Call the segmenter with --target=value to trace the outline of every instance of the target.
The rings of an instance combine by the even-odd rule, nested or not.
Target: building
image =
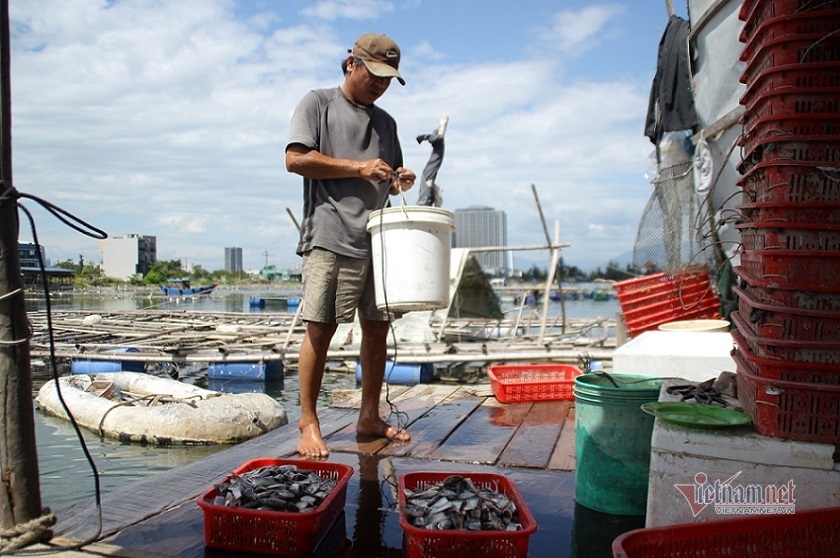
[[[452,237],[453,247],[460,248],[493,247],[507,246],[507,225],[505,212],[484,206],[471,206],[465,209],[456,209],[453,214],[455,229]],[[490,252],[475,252],[474,256],[485,272],[494,275],[505,275],[510,271],[506,265],[507,253],[503,251],[494,251]]]
[[[46,253],[43,246],[36,246],[34,243],[28,242],[19,243],[18,244],[18,252],[21,268],[40,268],[38,254],[40,251],[41,257],[44,263],[44,266],[49,267],[49,262],[46,257]]]
[[[128,280],[137,275],[143,276],[149,271],[152,265],[156,260],[156,237],[131,234],[121,237],[114,237],[100,241],[100,251],[103,256],[103,271],[105,276],[123,280]]]
[[[227,273],[240,273],[243,271],[242,256],[242,248],[236,247],[225,247],[225,263],[224,268]]]

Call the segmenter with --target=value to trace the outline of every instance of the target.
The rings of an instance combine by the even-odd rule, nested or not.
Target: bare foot
[[[319,424],[315,422],[316,423],[299,424],[299,429],[301,433],[300,439],[297,448],[297,452],[301,455],[308,457],[323,458],[330,454],[322,437]]]
[[[380,418],[372,422],[364,422],[361,420],[357,423],[356,430],[358,436],[378,438],[387,438],[388,440],[405,441],[409,441],[411,438],[410,434],[404,429],[398,429],[394,426],[390,425]]]

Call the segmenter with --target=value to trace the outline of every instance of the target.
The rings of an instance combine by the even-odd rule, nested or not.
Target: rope
[[[8,551],[19,549],[36,542],[45,541],[52,538],[52,532],[50,529],[57,521],[55,514],[48,513],[25,523],[17,524],[13,528],[0,530],[0,552],[4,553]]]

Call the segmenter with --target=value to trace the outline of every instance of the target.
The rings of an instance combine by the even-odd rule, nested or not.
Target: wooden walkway
[[[319,548],[313,556],[401,556],[402,535],[395,503],[394,481],[399,475],[410,471],[495,472],[513,479],[540,527],[530,540],[530,556],[564,556],[555,549],[558,538],[568,540],[574,507],[574,467],[575,463],[574,408],[570,402],[548,402],[501,404],[492,395],[488,385],[466,386],[423,384],[410,387],[390,387],[389,398],[408,419],[411,442],[359,441],[354,430],[360,394],[357,389],[337,394],[331,407],[320,412],[322,429],[331,452],[329,460],[350,464],[356,470],[349,484],[346,510],[335,527],[336,537],[328,536],[333,548]],[[98,549],[112,556],[161,556],[194,557],[244,555],[205,548],[203,536],[203,513],[194,500],[233,469],[253,458],[268,456],[294,458],[297,441],[296,425],[289,425],[186,466],[127,485],[124,489],[105,495],[102,500],[102,532]],[[95,534],[98,513],[92,502],[81,502],[58,512],[55,542],[83,541]],[[383,393],[383,417],[389,412]]]

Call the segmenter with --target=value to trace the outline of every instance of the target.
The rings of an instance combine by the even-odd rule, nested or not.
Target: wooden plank
[[[411,424],[410,432],[412,437],[409,443],[390,444],[382,449],[378,454],[391,456],[424,458],[432,454],[471,413],[484,401],[485,397],[475,396],[466,390],[454,393]]]
[[[531,408],[533,403],[519,403],[511,405],[505,405],[492,398],[487,398],[440,447],[429,455],[429,458],[453,461],[494,464]]]
[[[564,425],[565,419],[571,408],[571,401],[542,401],[535,403],[511,441],[505,449],[500,457],[498,465],[508,467],[522,467],[545,468],[548,464]]]
[[[574,471],[576,466],[575,416],[575,411],[573,406],[567,414],[558,442],[548,464],[548,469]]]
[[[399,413],[405,413],[404,418],[409,426],[429,410],[456,391],[458,386],[435,384],[418,384],[390,399]],[[325,438],[329,450],[357,453],[376,453],[389,444],[401,444],[402,442],[390,442],[384,438],[366,439],[357,439],[354,422],[332,435]],[[392,410],[383,397],[383,402],[380,407],[380,415],[387,417]]]

